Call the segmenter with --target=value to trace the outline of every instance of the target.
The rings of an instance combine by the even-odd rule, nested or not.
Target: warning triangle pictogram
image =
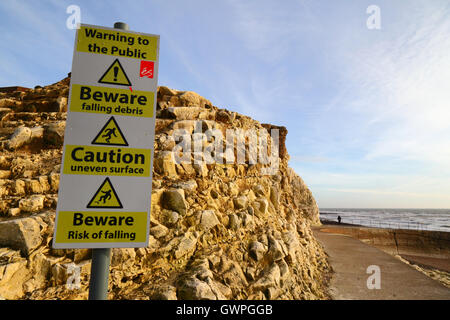
[[[87,208],[123,208],[122,204],[109,178],[107,177],[98,189],[95,194],[90,201],[87,206]]]
[[[115,59],[114,61],[98,81],[100,83],[118,85],[128,86],[132,86],[132,85],[119,60]]]
[[[126,139],[114,117],[111,117],[102,128],[96,136],[91,143],[93,144],[104,145],[129,146]]]

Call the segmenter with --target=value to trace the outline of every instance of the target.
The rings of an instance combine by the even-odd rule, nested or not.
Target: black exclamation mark
[[[119,68],[116,66],[113,68],[114,75],[114,79],[115,83],[117,81],[117,77]]]

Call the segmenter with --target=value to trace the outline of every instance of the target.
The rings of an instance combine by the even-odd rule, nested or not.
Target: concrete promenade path
[[[330,285],[330,292],[333,300],[410,300],[414,299],[429,300],[433,299],[450,300],[450,289],[390,255],[372,246],[346,235],[330,233],[331,226],[326,226],[327,232],[320,231],[321,227],[313,228],[314,235],[324,247],[334,272]],[[380,289],[368,289],[367,282],[368,278],[374,275],[373,271],[367,274],[367,268],[372,265],[378,266],[380,271]]]

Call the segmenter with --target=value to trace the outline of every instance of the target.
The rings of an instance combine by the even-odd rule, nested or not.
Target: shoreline
[[[397,208],[385,208],[373,209],[369,208],[351,209],[344,208],[338,209],[322,209],[319,209],[320,220],[328,222],[336,222],[339,215],[344,223],[377,228],[433,231],[450,232],[450,226],[449,222],[450,216],[450,208],[443,209]]]

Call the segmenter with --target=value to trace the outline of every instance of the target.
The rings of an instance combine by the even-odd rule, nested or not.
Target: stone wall
[[[159,86],[154,161],[150,239],[148,248],[130,249],[112,249],[109,299],[327,299],[325,278],[330,269],[324,251],[313,236],[310,226],[320,224],[318,208],[312,194],[303,181],[288,165],[289,156],[284,143],[287,132],[286,128],[260,123],[243,115],[213,106],[210,101],[191,91],[179,91]],[[8,299],[87,299],[90,268],[90,250],[56,250],[51,247],[64,134],[70,77],[55,84],[35,90],[0,93],[0,297]],[[279,130],[279,166],[275,174],[262,174],[265,164],[253,164],[247,157],[244,163],[194,163],[195,153],[188,163],[176,164],[174,150],[174,130],[185,129],[193,140],[199,137],[194,130],[200,127],[201,131],[217,129],[225,135],[227,129],[258,130],[275,128]],[[80,289],[69,288],[66,282],[73,280],[74,269],[80,271]],[[236,156],[238,145],[229,152]],[[205,146],[213,142],[205,141]]]

